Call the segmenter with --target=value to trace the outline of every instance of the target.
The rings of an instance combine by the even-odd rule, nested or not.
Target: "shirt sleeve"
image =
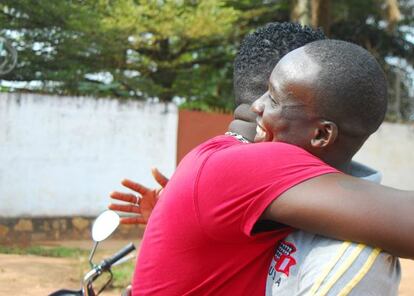
[[[398,288],[401,276],[401,269],[398,259],[378,249],[356,243],[341,241],[300,231],[295,231],[279,244],[270,265],[266,286],[266,295],[281,296],[304,295],[325,295],[329,296],[342,295],[375,295],[394,296],[398,295]]]
[[[335,241],[325,238],[318,238],[323,242],[324,240],[333,242],[319,248],[313,248],[301,266],[298,281],[299,281],[297,295],[319,294],[330,295],[385,295],[389,296],[398,295],[398,288],[401,276],[398,258],[394,257],[387,253],[383,252],[377,248],[373,248],[362,244]]]
[[[257,144],[243,144],[234,146],[215,152],[206,159],[200,169],[195,186],[194,199],[195,208],[201,228],[211,237],[216,239],[234,242],[239,242],[254,239],[261,236],[252,234],[252,229],[268,205],[288,189],[308,179],[328,173],[336,173],[337,171],[306,151],[298,147],[283,143],[259,143]]]

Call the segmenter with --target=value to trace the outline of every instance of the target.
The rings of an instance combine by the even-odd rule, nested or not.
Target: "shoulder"
[[[277,142],[266,142],[264,143],[245,144],[241,143],[234,145],[220,146],[223,148],[217,149],[205,158],[198,176],[199,184],[207,186],[210,184],[219,184],[233,188],[236,184],[243,187],[247,191],[252,191],[263,186],[268,187],[272,184],[283,190],[304,180],[319,175],[336,171],[320,159],[301,148],[293,145]],[[210,142],[209,146],[214,145],[214,142]],[[207,149],[207,145],[206,147],[200,149]]]
[[[272,273],[268,275],[267,284],[268,294],[277,295],[292,295],[292,290],[297,295],[317,294],[332,295],[398,295],[398,287],[400,279],[400,267],[398,259],[378,249],[361,244],[336,240],[301,231],[296,231],[288,236],[279,246],[270,266]],[[285,261],[290,258],[293,264],[289,265]],[[281,258],[280,254],[286,254]],[[282,265],[286,269],[281,269]]]
[[[234,144],[234,142],[230,145],[226,145],[226,149],[219,149],[209,161],[210,163],[215,161],[221,164],[224,163],[246,163],[246,165],[256,165],[260,164],[263,166],[296,162],[294,163],[307,163],[311,162],[317,164],[322,164],[323,162],[318,158],[300,147],[285,143],[279,142],[248,143],[242,143]],[[219,143],[225,143],[221,138]],[[209,145],[214,144],[212,141]]]
[[[300,147],[280,142],[266,142],[262,143],[255,143],[247,144],[229,145],[224,149],[218,149],[207,158],[203,170],[205,172],[214,172],[215,178],[232,180],[235,176],[240,177],[239,180],[243,180],[250,176],[254,178],[258,187],[262,180],[273,179],[283,176],[291,175],[295,177],[310,173],[314,171],[318,172],[322,169],[331,172],[333,169],[321,160]]]
[[[197,153],[210,151],[215,153],[215,152],[223,150],[232,147],[243,146],[244,143],[241,142],[234,137],[233,136],[225,135],[221,135],[212,138],[206,141],[199,145],[193,150]]]
[[[400,278],[400,268],[398,259],[379,249],[368,246],[364,244],[340,241],[320,236],[314,236],[312,243],[312,247],[300,268],[299,277],[301,281],[300,286],[302,291],[310,289],[314,293],[325,291],[329,295],[337,295],[347,291],[352,295],[397,295]]]

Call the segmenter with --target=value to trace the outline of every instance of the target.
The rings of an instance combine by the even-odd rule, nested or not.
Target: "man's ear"
[[[317,148],[323,148],[333,144],[337,138],[338,134],[338,128],[336,124],[334,122],[325,120],[322,120],[318,121],[317,125],[314,131],[314,135],[312,139],[311,138],[311,143],[312,147]]]

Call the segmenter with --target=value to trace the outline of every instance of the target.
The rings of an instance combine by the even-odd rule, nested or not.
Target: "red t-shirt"
[[[291,231],[290,227],[252,235],[253,227],[267,206],[281,194],[288,189],[303,181],[316,176],[337,171],[304,150],[295,146],[283,143],[269,143],[248,144],[242,143],[230,136],[220,136],[206,142],[194,149],[183,159],[164,191],[151,216],[144,235],[133,281],[133,295],[264,295],[267,272],[277,242],[286,237]]]

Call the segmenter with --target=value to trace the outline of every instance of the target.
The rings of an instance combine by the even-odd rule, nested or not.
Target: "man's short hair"
[[[363,48],[353,43],[337,40],[324,40],[314,42],[309,44],[304,47],[306,53],[318,64],[322,65],[318,81],[318,89],[316,105],[321,115],[333,118],[326,118],[337,123],[342,132],[347,132],[355,136],[367,136],[376,131],[384,119],[387,107],[387,84],[385,75],[381,67],[372,54]]]
[[[320,29],[314,30],[307,26],[303,26],[293,23],[270,23],[245,37],[242,42],[234,63],[234,88],[236,104],[246,103],[250,104],[267,90],[268,80],[273,69],[277,63],[284,55],[293,50],[313,41],[325,39],[325,36]]]

